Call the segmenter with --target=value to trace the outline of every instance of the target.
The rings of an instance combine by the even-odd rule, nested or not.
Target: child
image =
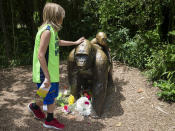
[[[70,41],[59,40],[57,32],[60,30],[63,19],[65,15],[65,11],[64,10],[60,5],[53,3],[47,3],[44,8],[43,13],[43,23],[39,29],[36,36],[35,41],[34,53],[33,58],[33,82],[38,84],[37,85],[39,89],[41,85],[43,82],[46,88],[51,87],[47,95],[44,99],[43,101],[37,101],[34,103],[30,103],[28,107],[31,112],[33,113],[36,118],[41,119],[45,119],[44,126],[45,127],[50,128],[63,129],[64,125],[58,122],[53,116],[54,109],[55,105],[54,103],[55,99],[58,95],[59,81],[59,45],[62,46],[66,46],[77,45],[83,42],[84,41],[84,37],[83,37],[78,40],[74,42]],[[47,117],[45,117],[45,115],[40,108],[40,107],[44,105],[42,104],[47,105]]]

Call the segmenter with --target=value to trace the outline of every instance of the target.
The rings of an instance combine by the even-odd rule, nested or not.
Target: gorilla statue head
[[[75,60],[76,64],[79,69],[86,69],[91,65],[91,61],[90,63],[93,54],[92,53],[92,46],[88,40],[85,40],[85,41],[76,47],[75,52]]]
[[[105,33],[103,32],[98,32],[96,35],[96,39],[98,43],[99,44],[106,47],[107,45],[107,37]]]

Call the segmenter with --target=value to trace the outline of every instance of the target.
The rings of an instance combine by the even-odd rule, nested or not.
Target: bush
[[[147,69],[146,73],[148,76],[150,78],[154,80],[163,79],[167,80],[167,74],[171,72],[174,72],[175,68],[174,63],[175,65],[175,45],[167,44],[168,45],[164,45],[166,44],[162,45],[162,47],[157,47],[157,49],[153,50],[152,51],[152,55],[149,57],[148,62],[146,65]]]
[[[155,86],[159,87],[162,91],[163,92],[159,92],[158,95],[165,100],[175,101],[175,84],[174,86],[175,80],[175,45],[167,44],[166,46],[165,44],[161,46],[163,47],[156,48],[158,49],[152,51],[152,54],[150,58],[149,56],[148,62],[146,65],[146,66],[148,69],[146,72],[146,73],[150,79],[157,81],[158,82],[154,82],[154,86]]]
[[[161,80],[157,81],[159,82],[154,82],[154,86],[158,87],[163,91],[159,92],[158,91],[158,96],[163,99],[169,101],[175,101],[175,83],[172,83],[171,81]]]

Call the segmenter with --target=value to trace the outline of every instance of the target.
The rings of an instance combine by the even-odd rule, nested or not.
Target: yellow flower
[[[73,104],[75,100],[73,95],[70,95],[68,99],[69,106],[70,105],[72,105]]]

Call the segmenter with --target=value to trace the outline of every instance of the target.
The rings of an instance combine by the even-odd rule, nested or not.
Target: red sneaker
[[[55,118],[53,120],[49,122],[45,121],[46,122],[42,125],[47,128],[51,128],[60,129],[60,130],[64,129],[64,124],[59,123]]]
[[[40,119],[45,119],[46,118],[44,113],[42,112],[40,108],[36,109],[35,110],[32,106],[32,103],[28,105],[28,107],[29,111],[33,113],[36,118],[42,120]]]

